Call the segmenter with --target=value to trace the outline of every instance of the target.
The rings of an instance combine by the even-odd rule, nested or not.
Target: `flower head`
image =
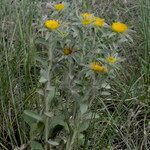
[[[93,18],[94,18],[93,14],[89,13],[83,13],[81,14],[82,20],[82,24],[84,25],[88,25],[92,23],[93,22]]]
[[[114,64],[117,60],[117,58],[115,57],[110,56],[106,58],[106,61],[111,64]]]
[[[65,7],[66,6],[62,3],[58,3],[60,4],[55,4],[54,7],[57,11],[60,11],[64,9]]]
[[[125,24],[120,22],[114,22],[111,26],[112,30],[116,32],[122,33],[126,31],[128,28],[129,27]]]
[[[64,48],[63,52],[65,56],[66,55],[70,55],[72,53],[72,49],[70,48],[66,48],[68,47]]]
[[[99,72],[104,73],[108,72],[107,68],[98,62],[94,62],[90,63],[90,69],[91,69],[96,72]]]
[[[93,14],[89,13],[82,13],[81,16],[83,19],[88,19],[93,17]]]
[[[53,30],[55,30],[60,27],[60,23],[58,21],[54,20],[47,20],[47,22],[46,20],[44,24],[46,28]]]
[[[104,26],[105,22],[104,19],[96,17],[94,19],[93,25],[95,26],[99,26],[100,27]]]
[[[92,22],[92,20],[90,19],[83,19],[82,22],[83,25],[90,25]]]

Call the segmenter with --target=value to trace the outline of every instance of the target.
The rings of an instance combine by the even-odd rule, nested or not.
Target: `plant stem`
[[[69,142],[67,142],[66,149],[67,150],[72,150],[75,138],[76,138],[77,132],[78,131],[74,131],[73,135],[71,137],[70,135]]]
[[[48,60],[49,58],[48,67],[47,73],[48,71],[48,78],[49,76],[47,83],[46,82],[45,93],[45,113],[48,113],[49,111],[49,103],[48,98],[47,100],[49,90],[48,90],[51,84],[50,79],[50,75],[52,64],[52,46],[50,46],[48,54]],[[50,117],[46,116],[45,127],[45,150],[48,150],[49,148],[49,146],[47,142],[48,141],[49,131],[49,118]]]

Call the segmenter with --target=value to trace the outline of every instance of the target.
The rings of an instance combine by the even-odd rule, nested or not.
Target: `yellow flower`
[[[82,24],[84,25],[88,25],[92,23],[93,22],[93,18],[94,18],[93,14],[87,13],[83,13],[81,14],[82,20]]]
[[[106,61],[111,64],[114,64],[117,60],[117,58],[110,56],[106,58]]]
[[[82,13],[81,16],[84,20],[85,19],[93,18],[93,14],[89,13]]]
[[[60,11],[64,9],[65,7],[66,6],[62,3],[60,3],[55,5],[54,4],[54,8],[58,11]]]
[[[72,53],[72,49],[70,48],[66,48],[68,47],[64,48],[63,52],[65,56],[66,55],[70,55]]]
[[[60,27],[60,23],[58,21],[54,20],[47,20],[47,22],[46,20],[44,24],[46,28],[53,30],[55,30]]]
[[[125,24],[120,22],[114,22],[111,26],[112,30],[116,32],[122,33],[126,31],[128,28],[129,27]]]
[[[98,62],[92,62],[91,64],[90,62],[90,67],[93,71],[98,72],[104,73],[108,72],[107,68]]]
[[[100,27],[104,26],[105,22],[104,23],[104,19],[96,17],[94,19],[93,25],[95,26],[99,26]]]
[[[92,20],[88,19],[83,19],[82,22],[83,25],[88,25],[92,23]]]

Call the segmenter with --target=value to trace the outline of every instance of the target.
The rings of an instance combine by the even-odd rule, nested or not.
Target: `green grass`
[[[127,45],[121,46],[121,54],[126,60],[121,63],[122,67],[121,71],[116,72],[116,78],[113,80],[109,80],[111,87],[111,96],[102,97],[96,98],[96,103],[93,103],[92,109],[100,115],[99,121],[91,124],[88,131],[86,133],[86,138],[83,149],[92,150],[108,149],[113,150],[119,149],[138,150],[148,150],[150,146],[150,132],[149,128],[150,122],[150,94],[150,70],[149,66],[150,60],[149,54],[150,44],[150,32],[149,28],[150,24],[149,20],[150,16],[149,10],[150,8],[150,4],[149,0],[130,1],[126,4],[119,0],[96,0],[97,6],[95,9],[95,13],[105,17],[106,20],[113,21],[118,19],[123,20],[129,24],[135,32],[132,33],[133,38],[133,42]],[[43,46],[35,44],[35,40],[39,34],[33,25],[38,19],[38,24],[47,10],[42,9],[44,6],[44,2],[41,6],[42,1],[25,0],[18,1],[2,0],[0,6],[0,63],[0,115],[0,149],[5,150],[13,150],[16,148],[28,143],[30,139],[29,134],[29,128],[23,119],[23,110],[28,109],[36,110],[40,111],[42,102],[36,92],[36,90],[39,85],[38,83],[40,66],[36,62],[35,57],[39,51],[43,52],[44,50]],[[91,6],[88,2],[84,4],[84,9],[88,8],[88,9],[92,10]]]

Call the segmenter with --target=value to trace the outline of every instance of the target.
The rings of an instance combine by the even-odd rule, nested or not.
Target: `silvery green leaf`
[[[25,110],[23,114],[24,119],[26,123],[30,126],[32,126],[30,125],[38,121],[40,122],[44,121],[43,120],[42,116],[38,114],[33,111],[29,110]]]
[[[42,89],[38,89],[40,90],[37,90],[37,93],[41,95],[44,95],[44,93]]]
[[[76,28],[72,28],[73,32],[73,37],[77,37],[78,35],[79,34],[77,29]]]
[[[117,42],[120,43],[127,42],[128,41],[126,37],[122,36],[120,40]]]
[[[111,37],[116,35],[116,33],[112,32],[111,35],[110,33],[108,38],[112,38]]]
[[[47,32],[45,38],[45,40],[48,40],[50,36],[51,33],[49,32]]]
[[[65,121],[65,116],[62,114],[58,114],[60,115],[54,116],[52,117],[51,122],[51,127],[55,127],[57,125],[62,125],[65,129],[65,130],[69,131],[69,129],[67,123]]]
[[[133,40],[132,37],[128,34],[124,35],[126,36],[128,40],[130,40],[133,44]]]
[[[51,102],[55,95],[55,87],[53,86],[49,86],[51,87],[47,87],[48,94],[46,98],[47,101],[50,102]]]
[[[50,117],[50,118],[54,116],[54,113],[50,112],[45,112],[44,114],[49,117]]]
[[[51,122],[51,126],[54,127],[59,124],[60,125],[64,125],[65,121],[64,123],[65,117],[63,114],[59,114],[59,115],[53,117]]]
[[[84,114],[83,118],[84,116],[84,120],[85,118],[87,120],[92,119],[93,115],[92,112],[91,112]]]
[[[88,72],[87,70],[85,77],[88,77],[93,75],[93,73],[90,69]]]
[[[100,86],[102,86],[102,88],[109,89],[111,89],[111,87],[108,83],[104,83]]]
[[[97,114],[95,114],[94,117],[95,119],[99,119],[97,118],[101,117]]]
[[[49,140],[48,141],[48,142],[50,145],[57,146],[59,145],[59,143],[55,141]]]
[[[53,8],[53,6],[51,2],[47,3],[46,4],[46,8],[54,9]]]
[[[86,104],[81,104],[80,107],[81,114],[87,113],[86,112],[88,109],[88,105]]]
[[[58,59],[58,62],[62,61],[62,60],[66,57],[62,56]]]
[[[12,150],[25,150],[28,146],[28,144],[23,144],[19,147],[17,147],[14,149]]]
[[[94,119],[100,118],[99,117],[99,115],[91,112],[88,112],[90,113],[84,114],[84,118],[88,120],[95,118]]]
[[[43,83],[47,82],[49,77],[47,71],[43,69],[41,69],[40,72],[41,77],[39,81],[41,83]]]
[[[106,91],[104,91],[100,93],[102,94],[100,95],[106,96],[111,95],[111,93]]]
[[[40,83],[46,83],[47,81],[47,79],[46,79],[42,76],[39,80]]]
[[[78,135],[78,139],[79,145],[83,145],[85,140],[85,136],[83,134],[79,133]]]
[[[82,122],[79,126],[79,132],[82,132],[88,129],[90,122],[91,121],[86,121]]]

